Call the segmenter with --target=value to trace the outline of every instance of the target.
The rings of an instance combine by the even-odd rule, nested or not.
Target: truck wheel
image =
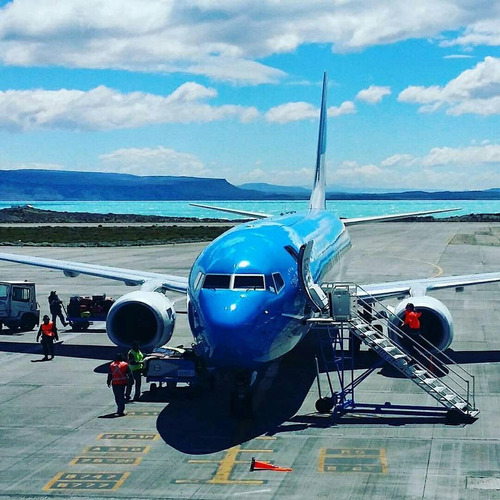
[[[3,324],[0,320],[0,331],[1,331],[3,327]]]
[[[33,330],[36,324],[36,319],[33,315],[27,314],[29,315],[23,315],[20,322],[19,327],[21,331],[28,331]]]

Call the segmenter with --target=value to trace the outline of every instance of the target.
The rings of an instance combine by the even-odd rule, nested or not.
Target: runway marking
[[[147,416],[156,417],[161,413],[157,410],[127,410],[127,416],[142,416],[140,417]]]
[[[228,449],[222,459],[218,460],[214,459],[190,459],[187,463],[194,464],[219,464],[212,479],[202,480],[175,480],[176,484],[221,484],[230,485],[240,484],[255,485],[262,485],[266,481],[260,480],[240,480],[230,479],[232,473],[236,465],[250,465],[251,460],[242,460],[238,459],[239,455],[245,453],[250,453],[254,454],[261,453],[273,453],[273,450],[267,449],[242,449],[239,445]]]
[[[64,471],[60,472],[45,485],[43,490],[48,491],[64,490],[79,491],[116,491],[131,473],[127,471],[115,472],[103,472],[100,467],[108,465],[134,466],[139,465],[144,455],[149,452],[151,446],[127,445],[93,445],[85,447],[82,454],[75,457],[69,465],[73,466],[98,467],[98,472],[87,471],[83,472],[72,472]],[[96,439],[129,439],[133,440],[146,439],[150,441],[158,439],[159,435],[155,433],[105,433],[98,435]]]
[[[100,440],[150,440],[150,441],[159,439],[159,434],[155,433],[104,433],[98,435],[97,439]]]
[[[416,262],[420,262],[428,265],[435,268],[436,270],[433,276],[432,275],[433,278],[441,276],[444,272],[443,268],[440,266],[431,262],[420,259],[411,258],[405,257],[398,257],[402,260],[412,261]]]
[[[387,461],[385,449],[345,448],[336,449],[326,448],[321,448],[318,466],[318,472],[360,472],[381,473],[385,474],[387,471]]]
[[[78,456],[70,462],[70,465],[138,465],[141,461],[143,457],[96,457],[82,456]]]
[[[150,448],[149,446],[89,446],[84,449],[84,453],[97,453],[95,454],[104,453],[117,453],[121,454],[136,453],[140,453],[145,454],[149,452]]]
[[[52,479],[43,489],[44,491],[65,490],[103,491],[114,491],[118,489],[129,475],[129,472],[119,473],[110,472],[90,473],[79,473],[61,472]]]

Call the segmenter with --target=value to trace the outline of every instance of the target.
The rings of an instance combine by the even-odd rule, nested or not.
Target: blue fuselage
[[[223,234],[207,246],[194,263],[189,280],[189,319],[192,332],[208,364],[219,367],[253,370],[287,353],[301,340],[308,330],[304,317],[310,311],[305,293],[300,284],[298,264],[294,250],[298,253],[301,246],[312,239],[314,243],[310,264],[311,275],[315,283],[321,283],[325,275],[338,261],[350,245],[350,239],[343,223],[332,213],[318,210],[260,220],[240,225]]]

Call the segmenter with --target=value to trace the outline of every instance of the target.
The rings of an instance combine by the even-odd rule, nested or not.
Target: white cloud
[[[351,101],[345,101],[338,107],[332,106],[334,107],[329,107],[327,113],[328,117],[335,117],[347,114],[351,114],[356,113],[356,109],[355,104]]]
[[[500,58],[487,57],[473,68],[465,71],[456,78],[447,83],[444,87],[436,86],[425,87],[419,86],[411,86],[401,92],[398,97],[398,101],[418,104],[422,104],[418,111],[430,113],[445,107],[447,114],[453,115],[472,114],[487,115],[500,114]]]
[[[265,115],[265,117],[268,122],[279,123],[286,123],[296,121],[311,119],[318,119],[320,114],[320,109],[306,102],[290,102],[271,108]],[[350,101],[346,101],[336,108],[335,106],[328,108],[327,115],[331,118],[346,114],[351,114],[357,112],[354,103]]]
[[[409,154],[397,154],[389,157],[382,161],[380,165],[383,167],[402,166],[409,166],[413,164],[415,160],[414,156]]]
[[[154,148],[124,148],[99,156],[100,164],[97,168],[101,171],[110,171],[138,175],[165,176],[179,176],[210,177],[213,173],[193,154],[178,152],[172,149],[161,147]]]
[[[453,54],[451,55],[447,55],[442,58],[445,59],[469,59],[474,57],[472,55],[460,54]]]
[[[271,108],[265,115],[266,120],[270,122],[281,123],[285,123],[307,119],[314,119],[319,117],[319,109],[308,103],[304,102],[290,102]]]
[[[296,50],[301,45],[314,43],[331,44],[335,51],[343,52],[415,38],[433,37],[443,32],[451,32],[464,28],[459,37],[442,41],[442,45],[500,45],[500,13],[495,1],[467,2],[460,0],[421,0],[416,3],[397,0],[360,0],[356,2],[323,0],[252,1],[248,0],[151,0],[145,1],[127,0],[17,0],[5,4],[0,10],[0,62],[6,65],[25,66],[60,66],[82,68],[106,68],[153,72],[179,72],[202,75],[212,78],[246,84],[273,83],[284,77],[284,72],[260,62],[267,56]]]
[[[500,168],[500,144],[487,144],[482,146],[478,146],[461,148],[450,148],[448,147],[434,148],[426,156],[422,158],[422,165],[426,166],[461,165],[477,166],[481,165],[490,164]]]
[[[335,178],[341,179],[342,186],[360,189],[371,189],[375,188],[388,189],[429,190],[461,190],[488,189],[494,187],[500,187],[500,144],[485,144],[480,146],[474,146],[462,148],[438,147],[432,149],[425,155],[418,157],[407,154],[395,154],[381,161],[378,165],[370,163],[365,165],[352,161],[343,162],[335,171]]]
[[[122,93],[104,86],[100,86],[88,91],[62,89],[57,91],[39,90],[10,90],[0,93],[0,128],[15,131],[27,131],[40,129],[91,130],[107,130],[131,128],[164,123],[210,122],[231,119],[238,119],[243,122],[250,121],[259,116],[256,108],[231,105],[211,106],[202,100],[216,96],[216,91],[194,83],[185,83],[167,97],[140,92]]]
[[[356,96],[357,99],[364,101],[370,104],[375,104],[381,101],[384,96],[392,94],[391,93],[390,87],[386,86],[378,86],[372,85],[368,88],[360,91]]]

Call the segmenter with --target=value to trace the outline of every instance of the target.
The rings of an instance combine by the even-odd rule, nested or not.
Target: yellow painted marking
[[[130,416],[151,416],[155,417],[159,415],[159,411],[155,410],[129,410],[131,411],[127,411],[127,415]]]
[[[84,453],[89,454],[106,454],[110,453],[114,455],[115,454],[123,454],[138,453],[145,454],[149,452],[151,446],[92,446],[84,448]]]
[[[98,457],[78,456],[70,462],[70,465],[138,465],[141,461],[143,457],[116,457],[118,456],[108,457],[110,456]]]
[[[98,435],[97,439],[100,440],[159,440],[159,434],[155,433],[103,433]]]
[[[265,449],[255,449],[257,450],[251,449],[240,449],[242,450],[238,450],[242,453],[273,453],[274,451],[275,450]]]
[[[321,472],[325,472],[325,460],[326,448],[321,448],[320,453],[319,461],[318,466],[318,471]]]
[[[256,485],[261,485],[265,482],[261,480],[231,480],[230,476],[235,465],[243,463],[248,465],[249,461],[243,461],[237,460],[238,454],[246,450],[241,450],[240,446],[236,446],[229,449],[221,460],[199,460],[197,459],[189,460],[188,463],[218,463],[219,465],[214,477],[212,479],[204,481],[196,480],[176,480],[175,483],[180,484],[229,484],[233,485],[237,484]]]
[[[254,439],[261,440],[274,440],[278,439],[274,436],[260,436]]]
[[[321,448],[318,465],[318,472],[362,472],[383,473],[387,473],[387,462],[385,449],[362,449],[358,448],[346,449],[337,449]]]
[[[382,465],[382,473],[385,474],[386,474],[388,469],[387,464],[387,458],[386,451],[383,447],[381,450],[380,448],[380,461]]]
[[[68,473],[63,471],[59,473],[48,483],[43,488],[44,491],[53,490],[83,490],[87,491],[92,490],[100,491],[104,490],[109,491],[116,491],[130,474],[129,472],[121,473]]]

